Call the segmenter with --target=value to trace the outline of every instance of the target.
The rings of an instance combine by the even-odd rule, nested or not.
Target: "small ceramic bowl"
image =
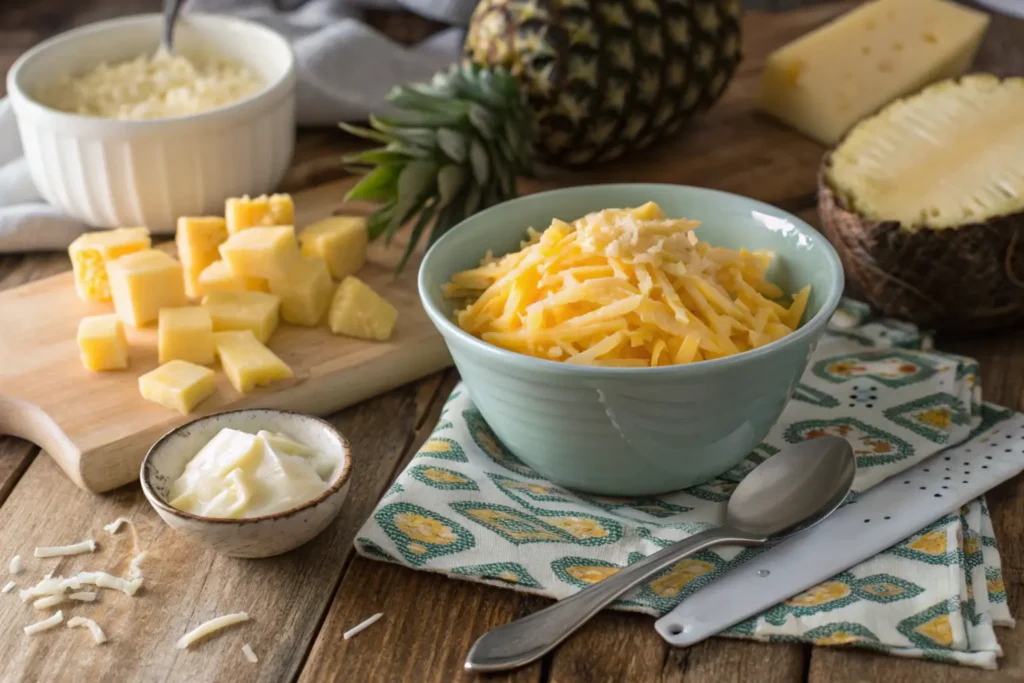
[[[160,14],[135,15],[89,24],[55,36],[30,49],[15,62],[7,75],[7,88],[33,183],[48,203],[97,228],[145,224],[154,233],[172,233],[178,216],[222,213],[225,198],[244,194],[257,195],[274,190],[287,170],[294,151],[296,60],[288,40],[267,26],[235,17],[188,13],[181,17],[175,33],[175,48],[185,55],[212,53],[244,64],[263,80],[265,88],[232,104],[190,115],[146,120],[122,120],[79,115],[52,109],[35,100],[34,93],[42,85],[69,73],[85,72],[102,62],[116,62],[155,52],[160,42],[163,20]]]
[[[155,443],[142,462],[140,480],[145,497],[160,516],[169,526],[201,544],[226,555],[248,558],[268,557],[289,551],[313,539],[338,515],[348,494],[351,469],[351,455],[348,441],[329,422],[308,415],[272,409],[244,409],[205,416],[171,430]],[[170,506],[167,499],[170,486],[183,472],[187,463],[215,435],[224,427],[252,433],[265,429],[283,433],[306,446],[337,455],[339,463],[331,478],[329,487],[321,496],[293,509],[266,516],[236,519],[210,518],[187,513]]]
[[[470,217],[441,238],[427,253],[419,274],[419,293],[426,311],[443,336],[474,403],[502,444],[469,422],[480,448],[507,449],[546,479],[563,486],[604,495],[627,496],[659,494],[703,483],[736,465],[760,443],[781,414],[843,293],[843,271],[835,251],[825,238],[800,219],[768,204],[720,191],[676,185],[632,184],[576,187],[531,195],[504,203]],[[452,320],[455,303],[444,299],[441,288],[455,272],[476,266],[488,250],[499,256],[518,249],[528,227],[547,228],[554,217],[569,221],[599,209],[638,206],[650,200],[658,203],[669,216],[700,220],[697,236],[715,246],[773,251],[777,256],[767,276],[790,294],[809,284],[813,288],[803,322],[795,332],[765,346],[732,356],[685,365],[649,368],[590,367],[560,363],[507,351],[464,332]]]

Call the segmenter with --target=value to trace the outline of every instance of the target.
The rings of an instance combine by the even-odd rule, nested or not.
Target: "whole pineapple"
[[[553,165],[570,166],[614,159],[628,151],[640,149],[680,127],[695,112],[711,106],[724,91],[740,59],[740,0],[482,0],[473,15],[464,47],[467,62],[436,75],[431,83],[396,87],[389,98],[401,115],[371,119],[372,130],[342,126],[351,132],[384,143],[385,147],[348,158],[350,164],[372,167],[348,197],[386,202],[370,221],[371,235],[392,234],[404,223],[419,215],[407,254],[411,253],[419,236],[432,221],[431,242],[460,220],[483,208],[515,196],[515,176],[529,172],[534,158]]]

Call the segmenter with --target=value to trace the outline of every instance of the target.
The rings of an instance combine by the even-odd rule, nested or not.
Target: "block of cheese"
[[[115,313],[85,317],[80,321],[77,334],[77,340],[83,365],[86,369],[97,371],[124,369],[128,367],[128,346],[123,325]]]
[[[365,218],[353,216],[333,216],[317,222],[302,230],[298,237],[303,255],[319,257],[324,260],[333,278],[340,280],[349,275],[355,274],[365,263],[368,234]]]
[[[182,265],[163,251],[150,249],[129,254],[109,262],[107,266],[110,288],[116,313],[125,324],[140,327],[157,320],[161,308],[186,306]]]
[[[175,237],[179,260],[182,262],[185,272],[186,294],[191,297],[198,297],[198,277],[205,268],[219,259],[218,246],[228,238],[225,221],[222,217],[211,216],[207,217],[179,217]]]
[[[233,234],[248,228],[258,226],[294,225],[294,207],[292,197],[287,194],[274,194],[250,198],[246,195],[240,198],[230,198],[226,200],[225,207],[226,226],[229,233]]]
[[[353,275],[344,279],[337,289],[329,312],[329,326],[333,333],[362,339],[383,341],[390,338],[396,324],[398,313],[394,306]]]
[[[74,240],[68,249],[73,268],[77,294],[83,301],[107,302],[111,297],[106,268],[106,263],[121,256],[150,248],[151,242],[149,231],[144,227],[131,227],[85,233]]]
[[[197,405],[215,391],[215,372],[209,368],[182,360],[172,360],[139,377],[139,386],[142,397],[168,408],[187,414]]]
[[[301,256],[298,264],[279,277],[271,278],[269,282],[271,292],[281,298],[281,318],[292,324],[312,327],[318,325],[330,304],[335,287],[325,264],[319,257]]]
[[[234,273],[245,276],[266,279],[282,276],[298,267],[301,256],[296,240],[293,226],[274,226],[272,227],[252,227],[232,235],[218,248],[222,257]]]
[[[290,378],[293,374],[290,368],[268,348],[261,343],[250,330],[214,332],[215,345],[223,370],[237,391],[245,393],[257,386],[267,385],[272,382]]]
[[[211,315],[207,309],[197,306],[164,308],[159,311],[158,334],[158,359],[161,364],[174,360],[183,360],[202,365],[212,364],[215,359],[213,339],[213,325]]]
[[[261,343],[267,343],[278,324],[281,299],[276,295],[260,292],[236,291],[215,291],[204,297],[202,304],[211,316],[214,332],[238,330],[250,330]]]
[[[763,73],[759,104],[761,109],[825,145],[834,145],[854,123],[899,97],[918,90],[927,84],[962,73],[972,62],[989,21],[986,14],[943,0],[878,0],[860,6],[831,23],[779,49],[770,55]]]
[[[218,260],[203,269],[198,278],[196,288],[197,296],[206,296],[215,291],[256,291],[269,292],[269,286],[265,279],[244,276],[236,274],[224,260]]]

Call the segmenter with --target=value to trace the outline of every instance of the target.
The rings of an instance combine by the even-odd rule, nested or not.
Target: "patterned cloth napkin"
[[[356,549],[367,557],[561,599],[674,542],[717,524],[731,491],[747,472],[786,445],[824,434],[841,435],[852,443],[859,470],[854,489],[861,492],[939,451],[1012,417],[1012,411],[983,405],[975,360],[929,350],[930,340],[912,325],[892,320],[867,320],[867,306],[847,300],[836,314],[778,424],[743,463],[710,483],[668,495],[641,499],[619,499],[581,494],[550,484],[510,453],[495,437],[461,385],[450,396],[432,435],[385,495],[356,538]],[[993,625],[1012,625],[991,520],[981,497],[888,550],[731,629],[725,634],[766,640],[861,646],[901,656],[928,658],[994,669],[1000,651]],[[656,615],[666,614],[689,594],[762,550],[724,549],[696,554],[619,600],[614,607]]]

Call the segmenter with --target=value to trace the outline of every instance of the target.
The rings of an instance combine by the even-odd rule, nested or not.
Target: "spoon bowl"
[[[788,447],[763,462],[742,480],[729,499],[724,526],[703,531],[659,551],[543,610],[488,632],[476,641],[466,658],[465,669],[474,672],[504,671],[531,663],[553,649],[598,612],[630,589],[654,577],[687,556],[713,546],[722,544],[756,546],[798,532],[823,520],[840,506],[850,491],[856,474],[856,458],[850,443],[838,437],[825,436]]]

